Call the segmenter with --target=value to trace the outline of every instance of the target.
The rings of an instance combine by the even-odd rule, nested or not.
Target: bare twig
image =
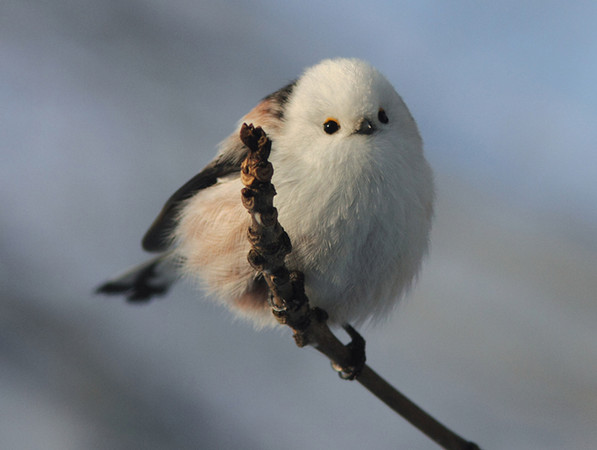
[[[333,364],[350,379],[354,378],[387,405],[438,444],[444,448],[458,450],[474,450],[479,448],[476,444],[467,441],[441,424],[394,388],[364,363],[364,342],[358,333],[350,326],[344,327],[353,339],[351,344],[345,346],[331,331],[326,323],[327,314],[319,308],[311,308],[304,292],[303,273],[288,271],[283,260],[291,250],[291,241],[277,220],[277,211],[273,204],[275,190],[271,182],[273,168],[268,159],[271,148],[271,142],[262,129],[245,124],[241,128],[241,139],[249,150],[241,169],[241,178],[245,187],[242,191],[242,202],[252,216],[252,223],[247,234],[252,247],[247,258],[254,268],[261,272],[270,289],[270,301],[273,312],[280,322],[291,327],[298,346],[311,345],[328,357]],[[362,360],[355,362],[355,348],[361,348]]]

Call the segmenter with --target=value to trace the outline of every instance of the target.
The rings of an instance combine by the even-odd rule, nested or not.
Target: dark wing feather
[[[240,165],[246,156],[247,150],[243,146],[239,139],[237,148],[220,155],[200,172],[188,181],[169,198],[143,238],[142,243],[143,248],[147,251],[154,252],[161,252],[167,250],[171,243],[170,234],[176,223],[176,217],[180,206],[183,201],[191,197],[201,190],[209,187],[215,184],[218,178],[240,171]]]
[[[142,246],[146,251],[155,252],[161,252],[167,250],[171,244],[170,234],[176,224],[177,215],[182,202],[194,195],[199,191],[215,184],[218,178],[240,171],[240,165],[247,155],[247,150],[240,140],[238,133],[230,136],[224,145],[225,151],[221,154],[198,174],[193,177],[172,195],[168,200],[142,240]],[[250,112],[243,118],[249,123],[253,123],[257,126],[261,125],[275,127],[280,125],[283,119],[284,106],[292,92],[295,82],[293,82],[266,97]]]

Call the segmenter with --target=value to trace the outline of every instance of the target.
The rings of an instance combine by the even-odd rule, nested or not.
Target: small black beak
[[[374,126],[370,120],[366,118],[363,118],[358,124],[357,128],[355,132],[357,134],[370,135],[375,131],[375,127]]]

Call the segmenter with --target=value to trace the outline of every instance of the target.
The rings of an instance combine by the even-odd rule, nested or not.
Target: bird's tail
[[[165,294],[173,283],[177,280],[177,264],[170,251],[160,255],[139,265],[133,267],[122,274],[108,281],[101,285],[96,289],[96,293],[112,295],[122,295],[126,296],[127,300],[133,302],[142,302],[150,300],[153,296],[161,296]]]

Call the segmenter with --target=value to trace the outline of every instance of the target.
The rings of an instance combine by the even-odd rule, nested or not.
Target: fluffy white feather
[[[283,101],[267,98],[242,120],[262,126],[274,142],[270,159],[275,169],[273,181],[278,194],[273,201],[279,212],[279,221],[292,239],[293,249],[287,260],[289,268],[304,271],[306,290],[312,304],[324,308],[335,323],[357,323],[385,316],[410,286],[427,251],[432,216],[434,192],[432,172],[424,157],[418,129],[405,104],[385,77],[367,63],[354,59],[333,59],[324,61],[306,71],[297,81]],[[246,232],[250,219],[240,200],[241,185],[238,176],[227,176],[214,185],[198,192],[183,204],[174,233],[177,255],[183,263],[182,271],[201,282],[214,296],[242,316],[254,319],[258,325],[274,323],[265,294],[246,258],[249,249]],[[325,133],[323,126],[328,119],[336,121],[340,128],[332,134]],[[226,155],[238,135],[237,131],[223,143],[220,153]],[[367,119],[372,127],[367,134],[356,131]],[[380,107],[386,113],[387,124],[381,114]]]

